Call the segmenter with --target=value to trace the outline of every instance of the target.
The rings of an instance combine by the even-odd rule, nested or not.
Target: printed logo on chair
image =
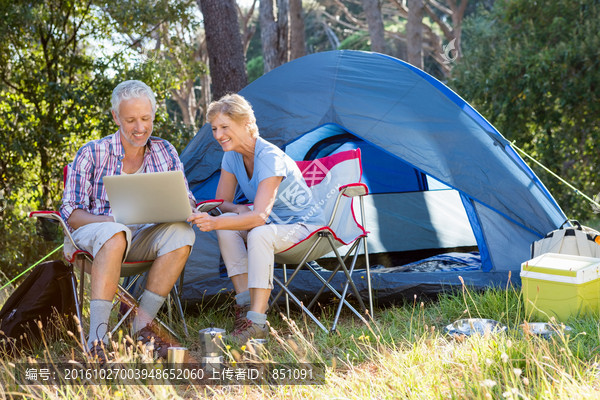
[[[328,173],[329,173],[329,169],[318,159],[311,162],[305,169],[301,171],[304,178],[308,187],[311,187],[321,183],[324,181],[325,184],[328,184],[331,177]]]
[[[293,211],[300,211],[304,209],[311,203],[312,199],[312,194],[308,191],[301,185],[297,183],[293,183],[292,185],[288,186],[282,191],[278,194],[278,198],[288,207]]]
[[[310,162],[308,166],[301,171],[306,185],[295,182],[284,188],[277,194],[277,198],[291,211],[296,212],[307,210],[309,206],[313,203],[314,198],[313,193],[310,188],[320,184],[327,185],[331,179],[328,168],[318,159]],[[279,216],[278,216],[274,209],[271,213],[271,217],[274,222],[280,224],[287,224],[295,217],[291,216]],[[305,219],[310,217],[316,212],[314,205],[309,211],[309,215]]]

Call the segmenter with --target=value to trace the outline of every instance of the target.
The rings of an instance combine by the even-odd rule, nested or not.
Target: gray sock
[[[239,306],[243,306],[250,305],[250,296],[249,289],[245,291],[240,293],[235,296],[236,304]]]
[[[267,315],[252,311],[248,311],[246,317],[249,320],[256,324],[261,325],[265,325],[267,321]]]
[[[112,301],[96,299],[90,301],[90,328],[87,346],[90,350],[94,345],[94,341],[103,341],[108,344],[107,330],[108,332],[108,322],[111,310],[112,310]]]
[[[166,298],[150,291],[146,289],[143,294],[141,298],[137,314],[133,322],[133,332],[136,333],[147,325],[152,322]]]

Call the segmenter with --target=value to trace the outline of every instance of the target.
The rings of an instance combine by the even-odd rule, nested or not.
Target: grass
[[[520,326],[526,318],[520,290],[510,287],[475,292],[465,289],[461,292],[444,294],[435,300],[425,300],[415,297],[402,305],[376,309],[376,320],[366,326],[350,314],[343,314],[337,333],[328,335],[322,332],[310,321],[306,321],[297,313],[290,322],[282,316],[270,315],[272,334],[262,361],[323,363],[325,367],[324,385],[156,385],[84,384],[56,386],[18,386],[13,378],[14,364],[28,359],[25,353],[14,360],[2,359],[0,398],[94,398],[137,399],[156,398],[163,399],[196,398],[225,399],[233,398],[280,399],[312,398],[339,399],[585,399],[600,398],[600,369],[598,363],[599,330],[596,315],[566,321],[574,329],[568,334],[561,334],[548,339],[524,333]],[[230,330],[232,323],[228,302],[221,306],[207,304],[188,309],[188,323],[191,334],[183,343],[198,358],[198,331],[212,325]],[[444,327],[454,320],[467,317],[495,319],[508,327],[506,332],[454,338],[445,334]],[[37,346],[30,358],[44,361],[76,359],[81,361],[83,357],[74,337],[70,336]],[[138,352],[130,353],[120,350],[120,362],[144,362],[144,355]],[[242,362],[248,354],[242,349],[228,348],[225,355],[227,359]],[[334,306],[323,308],[322,316],[327,320],[332,318]]]

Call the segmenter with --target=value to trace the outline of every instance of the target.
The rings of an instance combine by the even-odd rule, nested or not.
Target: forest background
[[[135,0],[124,2],[113,0],[46,0],[40,1],[0,0],[0,269],[9,279],[61,244],[56,227],[27,219],[28,211],[58,209],[62,192],[62,170],[83,143],[116,132],[110,113],[110,94],[115,85],[126,79],[141,79],[153,87],[159,101],[154,134],[171,141],[180,153],[203,124],[206,105],[226,92],[236,92],[275,67],[307,54],[338,49],[368,50],[388,54],[413,64],[441,80],[471,104],[510,141],[589,196],[600,190],[595,174],[600,157],[595,141],[600,138],[600,32],[596,25],[600,17],[600,2],[594,0],[277,0]],[[533,163],[529,163],[570,218],[594,224],[591,207],[582,197]]]

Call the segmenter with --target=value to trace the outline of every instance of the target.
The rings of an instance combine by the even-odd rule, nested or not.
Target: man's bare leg
[[[91,278],[90,324],[88,344],[88,348],[92,347],[95,341],[101,342],[106,339],[105,337],[108,330],[108,322],[112,306],[112,301],[117,289],[118,282],[120,277],[121,266],[127,245],[125,234],[123,232],[119,232],[109,239],[98,252],[92,263]]]
[[[137,332],[151,322],[152,322],[161,306],[182,272],[191,250],[191,246],[184,246],[161,256],[156,259],[148,273],[148,277],[146,285],[146,290],[141,300],[139,309],[133,323],[133,332]]]

